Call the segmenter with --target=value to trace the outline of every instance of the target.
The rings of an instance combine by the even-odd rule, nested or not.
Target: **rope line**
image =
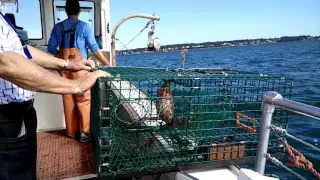
[[[304,155],[287,143],[287,141],[278,134],[275,126],[270,126],[270,128],[275,134],[279,140],[280,142],[280,144],[282,144],[288,153],[290,158],[289,157],[289,162],[290,160],[292,166],[297,168],[301,168],[307,171],[309,171],[319,180],[320,180],[320,173],[319,173],[313,168],[313,164],[308,160],[306,159]]]
[[[124,47],[128,50],[127,46],[126,48],[125,46],[117,37],[116,40],[120,42],[123,46]]]
[[[151,26],[151,30],[154,31],[155,29],[154,20],[149,20],[145,26],[141,31],[140,29],[140,32],[135,36],[125,45],[123,45],[123,44],[119,39],[115,39],[118,40],[123,46],[120,50],[120,51],[124,49],[125,48],[128,50],[127,46],[135,39],[146,29],[148,28],[150,24],[152,24]],[[155,15],[154,13],[153,15]]]
[[[282,141],[281,139],[281,144],[284,146],[288,153],[290,157],[289,159],[294,167],[301,168],[307,171],[310,171],[316,178],[320,180],[320,173],[319,173],[313,168],[313,164],[305,158],[305,156],[297,150],[291,146],[283,139]]]
[[[127,46],[135,39],[147,28],[144,28],[133,38],[125,45],[124,44],[121,50],[125,49],[124,48],[128,49]]]
[[[306,179],[297,173],[286,166],[280,161],[274,157],[273,158],[270,154],[266,154],[266,158],[270,160],[271,162],[280,167],[284,168],[284,169],[298,177],[299,179],[304,180],[308,180]]]

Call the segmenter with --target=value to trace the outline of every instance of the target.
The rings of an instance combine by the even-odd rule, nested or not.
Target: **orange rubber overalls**
[[[66,129],[67,136],[72,137],[76,137],[77,133],[84,133],[87,135],[89,134],[90,124],[90,90],[81,95],[72,95],[74,94],[67,95],[63,95],[63,101],[65,117]],[[82,61],[81,55],[79,51],[75,46],[75,29],[80,20],[78,20],[73,26],[71,30],[64,30],[62,22],[60,23],[60,27],[62,35],[62,39],[59,50],[59,57],[71,61]],[[61,76],[70,79],[77,79],[83,77],[88,71],[83,70],[77,72],[63,71],[59,72]],[[65,38],[65,34],[70,32],[70,48],[64,48]]]

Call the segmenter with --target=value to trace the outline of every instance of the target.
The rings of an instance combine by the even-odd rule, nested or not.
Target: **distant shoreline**
[[[225,47],[244,46],[258,45],[267,44],[273,44],[283,42],[301,41],[308,40],[320,40],[320,36],[319,36],[300,35],[302,36],[285,36],[278,38],[270,38],[262,39],[264,38],[256,39],[247,39],[241,40],[223,41],[209,42],[197,43],[191,43],[177,44],[165,45],[161,47],[159,51],[148,51],[147,48],[139,48],[126,50],[116,51],[117,55],[143,54],[162,52],[168,52],[179,51],[183,49],[198,49],[219,48]]]

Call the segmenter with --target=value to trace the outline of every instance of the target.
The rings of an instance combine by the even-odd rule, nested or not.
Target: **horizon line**
[[[241,39],[227,40],[213,41],[209,41],[197,43],[183,43],[171,44],[161,45],[161,47],[166,46],[175,45],[192,44],[200,44],[207,43],[224,42],[240,41],[247,40],[253,40],[262,39],[266,40],[271,39],[280,39],[284,37],[299,37],[303,36],[310,37],[320,37],[320,35],[315,36],[309,35],[296,35],[292,36],[287,36],[275,37],[263,38],[259,38],[245,39]],[[141,47],[143,48],[138,48],[126,49],[128,50],[141,49],[145,49],[145,47]],[[125,50],[116,50],[119,51],[127,51]]]

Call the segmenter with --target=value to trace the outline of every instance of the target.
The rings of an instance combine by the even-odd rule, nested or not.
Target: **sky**
[[[264,38],[271,38],[284,36],[307,35],[320,35],[320,0],[223,0],[164,0],[158,1],[136,0],[110,0],[110,15],[111,19],[110,26],[111,30],[117,21],[129,14],[141,13],[150,14],[155,13],[160,16],[160,21],[156,21],[155,37],[160,37],[162,45],[185,43],[196,43],[212,41],[220,41],[241,39]],[[16,16],[17,25],[25,27],[28,31],[30,37],[37,38],[41,38],[40,17],[40,12],[34,10],[39,8],[38,0],[19,0],[20,9],[19,16]],[[122,43],[127,44],[145,25],[148,20],[144,19],[130,19],[120,26],[116,36]],[[147,47],[147,29],[126,47],[130,49],[135,48]],[[81,18],[86,21],[90,17],[84,14]],[[121,49],[122,45],[117,41],[116,49]],[[14,6],[7,7],[12,10]]]
[[[111,12],[111,27],[121,18],[128,14],[139,13],[145,13],[150,14],[155,13],[161,17],[160,21],[156,23],[156,36],[160,37],[162,45],[181,43],[197,43],[211,41],[216,41],[257,38],[267,38],[296,35],[320,35],[320,0],[196,0],[164,0],[158,1],[136,0],[111,0],[110,4]],[[117,37],[125,44],[131,40],[145,25],[146,20],[138,19],[130,19],[118,29]],[[127,48],[146,47],[147,37],[147,31],[129,45]],[[117,46],[122,46],[118,42]]]

